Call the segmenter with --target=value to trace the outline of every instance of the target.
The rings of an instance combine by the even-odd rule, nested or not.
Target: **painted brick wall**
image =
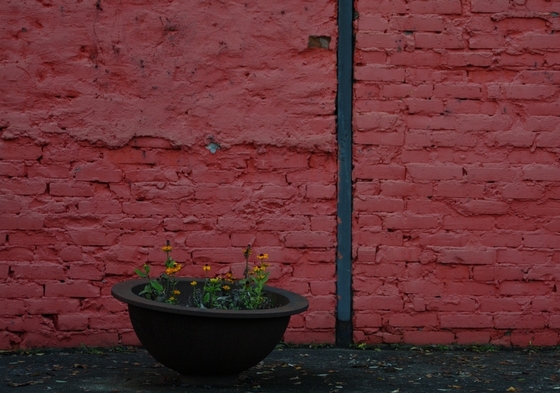
[[[0,5],[0,260],[0,348],[55,346],[137,344],[123,305],[109,296],[112,284],[131,277],[132,269],[146,262],[163,263],[162,245],[168,238],[174,247],[174,258],[187,264],[184,275],[201,275],[201,265],[208,262],[216,269],[243,262],[241,248],[252,242],[257,252],[270,253],[272,283],[309,297],[311,310],[293,318],[285,339],[292,342],[334,342],[336,191],[335,99],[336,89],[336,2],[331,0],[266,2],[177,1],[3,0]]]
[[[558,282],[560,278],[560,105],[560,2],[540,0],[452,0],[444,1],[406,0],[356,1],[356,25],[354,135],[354,292],[354,339],[359,342],[375,343],[450,344],[487,343],[509,345],[558,345],[560,328]]]

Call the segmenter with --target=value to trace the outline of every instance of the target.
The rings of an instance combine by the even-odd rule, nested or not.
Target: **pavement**
[[[364,393],[381,392],[385,393],[432,392],[560,392],[560,348],[503,349],[491,347],[410,347],[396,346],[361,349],[347,349],[331,347],[284,346],[280,345],[260,364],[241,374],[235,384],[227,387],[193,386],[178,374],[156,362],[144,349],[135,347],[54,349],[43,349],[24,351],[0,351],[0,392],[21,393],[49,392],[62,393],[90,392],[131,393],[156,392],[222,393],[264,393],[315,392],[328,393],[341,392]]]

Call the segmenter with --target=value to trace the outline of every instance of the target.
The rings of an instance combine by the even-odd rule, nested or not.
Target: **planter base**
[[[112,293],[114,297],[128,304],[129,316],[136,334],[142,344],[153,357],[163,365],[176,371],[182,375],[182,381],[190,385],[230,386],[238,383],[238,374],[257,364],[269,355],[281,339],[289,323],[290,316],[305,311],[308,307],[308,300],[294,293],[276,288],[264,287],[276,307],[268,309],[254,310],[222,310],[204,309],[167,304],[146,299],[138,295],[148,283],[147,279],[126,281],[113,286]],[[192,281],[197,281],[202,285],[204,281],[200,279],[180,278],[176,286],[180,293],[179,302],[186,303],[193,290]]]
[[[234,374],[232,375],[226,375],[204,376],[182,375],[180,377],[180,381],[181,385],[195,386],[202,387],[206,386],[211,387],[230,387],[239,384],[239,375]]]

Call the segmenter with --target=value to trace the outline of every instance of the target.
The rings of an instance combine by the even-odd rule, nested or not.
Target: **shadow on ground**
[[[120,347],[111,349],[86,348],[66,350],[38,350],[0,353],[0,392],[28,393],[37,392],[118,392],[129,393],[152,392],[187,392],[191,393],[260,392],[276,393],[299,392],[405,393],[410,392],[560,392],[560,351],[556,349],[531,349],[517,350],[486,348],[389,348],[364,350],[332,348],[278,348],[259,365],[241,374],[238,384],[230,387],[195,387],[184,384],[177,373],[162,366],[141,348]]]

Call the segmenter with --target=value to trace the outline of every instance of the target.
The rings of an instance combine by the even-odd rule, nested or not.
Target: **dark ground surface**
[[[150,392],[227,393],[265,392],[276,393],[299,392],[346,392],[369,393],[373,392],[394,393],[423,392],[560,392],[560,349],[530,349],[516,350],[473,347],[467,348],[408,347],[359,350],[334,348],[279,347],[260,364],[241,374],[238,384],[230,387],[195,387],[184,383],[177,373],[160,365],[143,348],[118,348],[109,349],[85,348],[78,349],[0,352],[0,392],[20,393],[51,392],[122,392],[131,393]]]

